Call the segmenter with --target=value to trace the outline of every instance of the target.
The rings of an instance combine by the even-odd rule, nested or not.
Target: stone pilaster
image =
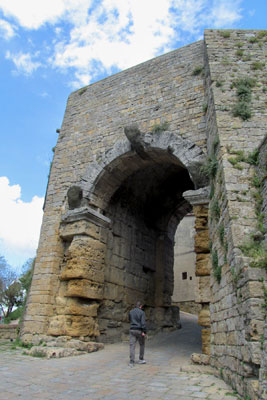
[[[66,244],[66,249],[63,261],[61,267],[61,272],[59,277],[61,282],[59,291],[56,301],[56,314],[51,318],[49,327],[48,334],[57,336],[64,335],[76,337],[95,337],[99,335],[97,312],[99,305],[99,301],[103,299],[104,277],[104,264],[106,245],[105,241],[106,233],[106,229],[109,225],[109,219],[88,207],[81,208],[69,211],[63,218],[60,228],[60,235]]]
[[[202,353],[209,355],[210,353],[210,329],[211,325],[210,320],[210,314],[209,305],[211,297],[210,282],[210,274],[211,266],[210,262],[209,237],[208,222],[209,188],[202,188],[197,190],[188,191],[183,194],[183,196],[193,207],[193,212],[195,216],[195,229],[196,233],[195,238],[196,268],[196,277],[195,300],[197,303],[201,304],[201,310],[199,314],[198,321],[199,325],[203,327],[202,332]]]

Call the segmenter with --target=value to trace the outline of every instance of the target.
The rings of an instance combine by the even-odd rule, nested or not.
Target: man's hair
[[[136,303],[136,307],[140,308],[138,307],[142,306],[142,302],[138,301]]]

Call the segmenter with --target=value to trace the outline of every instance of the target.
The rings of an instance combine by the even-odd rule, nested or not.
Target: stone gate
[[[266,356],[263,350],[266,301],[264,258],[264,218],[267,203],[261,200],[266,192],[266,58],[266,31],[207,30],[203,40],[154,59],[79,90],[70,95],[55,151],[46,196],[43,221],[33,280],[22,331],[23,340],[46,339],[52,336],[65,336],[88,340],[113,341],[121,339],[128,329],[128,312],[138,298],[145,303],[150,330],[178,327],[179,323],[177,308],[172,307],[174,234],[180,221],[189,211],[195,213],[195,241],[197,286],[196,301],[202,305],[198,320],[202,328],[202,351],[209,355],[211,364],[220,370],[223,377],[233,385],[239,393],[257,399],[266,396]],[[249,252],[250,241],[259,249],[259,256]]]

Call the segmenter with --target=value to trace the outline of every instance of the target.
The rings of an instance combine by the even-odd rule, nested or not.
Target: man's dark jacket
[[[145,333],[146,333],[146,320],[144,311],[137,307],[136,307],[129,312],[130,330],[139,330]]]

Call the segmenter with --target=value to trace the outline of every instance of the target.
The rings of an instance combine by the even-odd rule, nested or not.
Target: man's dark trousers
[[[140,348],[139,351],[139,360],[143,360],[144,358],[145,340],[145,336],[142,335],[142,331],[140,330],[130,330],[130,363],[134,363],[135,361],[135,351],[136,343],[138,340]]]

